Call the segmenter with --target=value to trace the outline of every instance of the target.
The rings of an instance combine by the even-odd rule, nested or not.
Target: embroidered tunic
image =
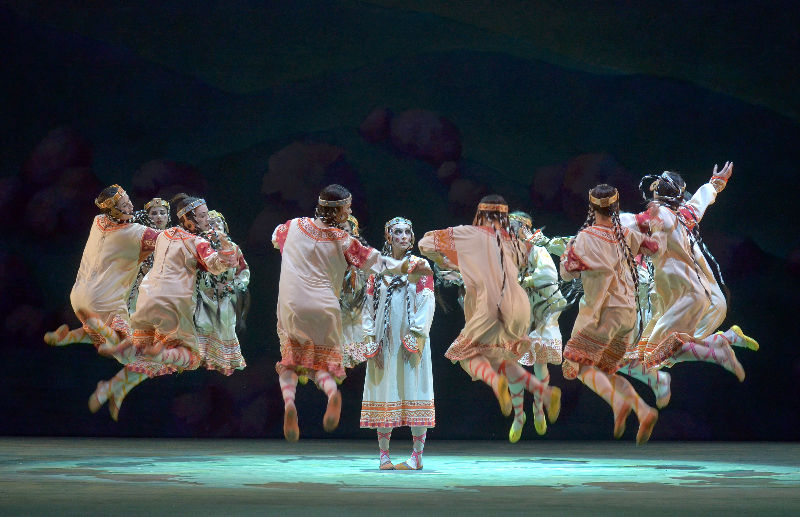
[[[76,280],[70,295],[71,304],[77,315],[83,310],[96,314],[105,324],[115,330],[123,338],[131,335],[127,304],[129,292],[138,272],[139,264],[154,250],[156,239],[160,232],[137,223],[117,223],[105,215],[95,216],[81,260]],[[96,347],[106,340],[83,324],[83,328],[92,339]]]
[[[432,275],[423,276],[414,284],[408,283],[406,274],[399,278],[405,282],[387,295],[392,276],[371,275],[368,280],[366,299],[363,312],[363,333],[374,338],[374,350],[367,352],[372,358],[367,363],[360,421],[361,428],[413,426],[435,427],[434,397],[429,333],[435,308]],[[417,335],[424,337],[425,344],[420,354],[415,351]],[[409,334],[414,341],[410,348],[403,341]],[[425,261],[418,257],[411,257],[412,262]]]
[[[530,323],[530,304],[526,293],[518,282],[518,271],[525,262],[531,245],[521,241],[513,241],[505,231],[499,230],[503,252],[503,268],[500,263],[501,255],[494,228],[480,226],[464,225],[429,232],[419,241],[419,248],[422,254],[451,270],[460,270],[465,287],[464,304],[465,327],[444,355],[454,362],[480,355],[499,354],[518,360],[529,350],[531,341],[527,334]],[[505,290],[501,298],[504,275],[506,281]]]
[[[558,273],[553,260],[546,248],[539,246],[533,246],[528,256],[527,269],[531,274],[523,278],[521,283],[528,294],[531,307],[531,327],[529,335],[531,339],[531,349],[523,355],[520,361],[523,365],[544,364],[550,363],[559,365],[562,361],[562,338],[558,322],[560,311],[567,304],[559,289],[558,280]]]
[[[243,256],[239,247],[234,245],[237,265],[228,269],[220,275],[212,275],[204,270],[199,276],[198,297],[195,319],[198,336],[199,350],[206,368],[210,370],[216,370],[226,375],[231,375],[234,370],[242,370],[247,366],[236,334],[237,318],[235,307],[236,297],[246,290],[250,280],[250,269]]]
[[[628,347],[635,339],[637,327],[636,292],[631,274],[613,228],[597,225],[593,225],[580,231],[561,259],[560,272],[563,279],[570,280],[580,276],[585,292],[579,303],[579,312],[573,327],[572,333],[563,352],[563,357],[577,363],[596,366],[607,373],[612,374],[618,370]],[[621,231],[633,255],[639,254],[641,247],[655,248],[655,243],[639,232],[624,227]]]
[[[296,218],[278,226],[273,233],[272,240],[274,246],[281,251],[282,257],[277,308],[277,332],[280,340],[281,360],[278,364],[299,370],[324,370],[339,378],[346,377],[342,362],[342,322],[339,301],[344,276],[349,264],[361,269],[379,272],[388,267],[399,269],[403,263],[383,256],[374,248],[363,246],[359,241],[340,229],[319,225],[310,218]]]
[[[196,299],[195,295],[197,270],[201,268],[214,274],[220,274],[236,264],[233,250],[215,251],[206,239],[177,227],[172,227],[162,232],[156,242],[153,266],[141,283],[136,309],[131,318],[134,344],[140,351],[154,342],[163,342],[165,348],[181,346],[191,353],[191,365],[188,369],[196,368],[202,360],[193,316],[195,311]],[[152,376],[168,374],[178,370],[174,365],[157,365],[149,361],[142,361],[141,369],[136,369],[136,363],[130,364],[134,370]]]
[[[687,231],[679,221],[677,213],[665,206],[658,206],[657,216],[653,219],[647,211],[636,216],[636,221],[643,230],[652,231],[653,237],[659,241],[659,252],[653,255],[655,289],[659,299],[660,315],[653,318],[647,333],[648,337],[639,342],[639,351],[645,364],[651,369],[670,365],[670,358],[675,349],[682,345],[681,333],[698,340],[705,338],[715,332],[726,316],[727,306],[724,296],[705,258],[697,245],[692,246]],[[717,193],[712,184],[708,183],[699,188],[689,201],[678,209],[690,228],[699,223],[708,207],[715,202]]]

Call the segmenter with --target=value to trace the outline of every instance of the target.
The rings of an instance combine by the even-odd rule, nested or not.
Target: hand
[[[725,187],[732,174],[733,162],[725,162],[725,164],[722,169],[723,170],[718,171],[718,166],[715,164],[710,182],[715,189],[718,193],[722,191]]]

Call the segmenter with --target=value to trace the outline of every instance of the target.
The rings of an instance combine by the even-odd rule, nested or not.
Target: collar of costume
[[[508,205],[504,204],[480,203],[478,206],[478,210],[481,211],[493,212],[497,212],[508,213]]]
[[[144,205],[144,209],[147,210],[154,206],[164,206],[168,211],[170,207],[170,203],[161,198],[157,197],[152,199]]]
[[[617,190],[615,189],[613,194],[607,197],[601,198],[597,198],[592,195],[590,191],[589,196],[590,203],[602,207],[607,207],[618,201],[619,195]]]
[[[203,198],[199,198],[194,201],[188,204],[182,208],[177,212],[177,216],[179,219],[189,212],[202,205],[206,204],[206,202]]]
[[[532,219],[518,214],[513,214],[513,213],[509,215],[509,219],[512,220],[518,221],[522,223],[529,228],[533,227],[532,226]]]
[[[98,208],[109,210],[115,207],[118,201],[121,197],[125,191],[118,185],[114,184],[110,187],[115,187],[116,191],[114,195],[101,202],[100,203],[99,198],[95,198],[95,203]]]
[[[324,207],[340,207],[345,206],[352,201],[352,195],[350,195],[345,198],[340,200],[323,200],[322,198],[318,198],[318,205]]]

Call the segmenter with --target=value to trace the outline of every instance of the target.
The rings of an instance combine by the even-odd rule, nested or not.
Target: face
[[[186,218],[186,225],[188,229],[193,230],[197,229],[204,232],[210,230],[210,225],[207,206],[204,203],[193,210],[194,220]]]
[[[121,195],[117,201],[116,206],[117,209],[124,214],[129,215],[133,213],[133,205],[127,193],[123,189]]]
[[[405,251],[411,246],[412,240],[412,230],[410,226],[404,223],[400,223],[393,226],[390,230],[391,243],[393,250],[400,251]]]
[[[158,229],[163,229],[166,227],[168,220],[168,212],[166,207],[159,205],[157,206],[155,205],[150,207],[148,211],[148,215],[150,219],[153,223]]]
[[[346,206],[340,207],[337,218],[337,222],[341,224],[345,223],[348,219],[348,218],[352,213],[351,203],[348,203]]]
[[[214,228],[215,231],[224,233],[225,229],[225,227],[224,223],[222,219],[218,217],[214,217],[209,219],[210,226]]]

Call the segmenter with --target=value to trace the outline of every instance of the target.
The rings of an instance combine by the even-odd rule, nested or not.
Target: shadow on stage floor
[[[0,515],[92,516],[97,515],[377,515],[395,511],[402,515],[667,515],[800,515],[800,443],[654,442],[642,447],[620,442],[521,442],[515,445],[499,442],[430,441],[425,450],[423,471],[378,471],[377,443],[370,441],[309,440],[293,444],[269,440],[183,440],[63,438],[0,438]],[[406,440],[393,440],[392,453],[396,463],[406,459],[411,444]]]

